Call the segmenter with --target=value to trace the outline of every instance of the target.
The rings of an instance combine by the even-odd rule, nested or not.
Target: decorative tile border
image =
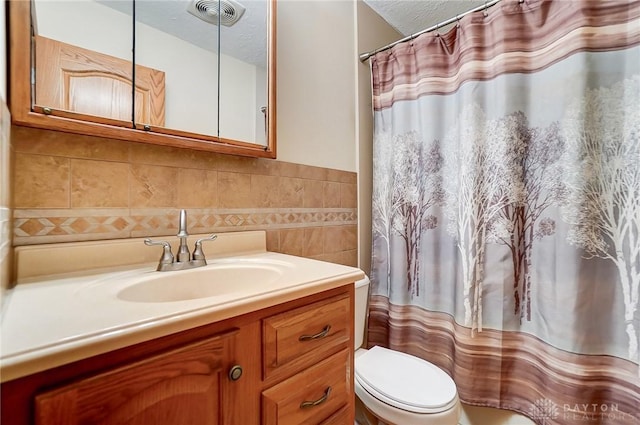
[[[177,232],[179,209],[128,209],[124,208],[80,209],[14,209],[14,246],[47,243],[168,235]],[[357,225],[357,208],[279,208],[267,209],[195,209],[188,209],[189,231],[194,234],[201,233],[252,230],[269,230],[309,227]]]

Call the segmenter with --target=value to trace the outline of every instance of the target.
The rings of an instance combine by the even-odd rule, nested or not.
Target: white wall
[[[371,220],[372,177],[373,161],[373,124],[372,101],[370,69],[369,62],[361,63],[358,60],[357,65],[358,91],[358,122],[357,133],[358,159],[358,197],[359,267],[366,273],[370,274],[371,258],[372,227]],[[357,30],[358,54],[370,51],[402,38],[401,34],[394,29],[361,0],[357,0]]]
[[[165,127],[213,135],[217,134],[217,55],[139,22],[136,26],[136,63],[165,72]],[[131,61],[132,17],[92,1],[69,1],[37,0],[38,34],[53,39]],[[221,55],[221,75],[223,79],[220,102],[222,106],[220,116],[222,137],[246,141],[255,140],[257,130],[254,119],[256,106],[255,91],[256,67],[225,55]]]
[[[356,123],[355,100],[356,96],[355,69],[356,53],[355,44],[354,3],[349,0],[336,1],[324,0],[303,1],[297,0],[282,0],[278,2],[277,29],[277,140],[278,160],[356,172],[356,149],[355,145]]]

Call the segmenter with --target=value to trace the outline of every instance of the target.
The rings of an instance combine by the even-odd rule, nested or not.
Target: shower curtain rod
[[[377,53],[382,51],[387,50],[400,43],[410,40],[430,31],[436,30],[449,24],[459,21],[462,17],[475,12],[485,10],[499,2],[501,0],[490,0],[492,1],[487,1],[483,4],[447,20],[441,22],[433,26],[408,36],[382,47],[369,52],[360,54],[359,58],[361,62],[364,62]],[[521,4],[525,0],[520,0]]]

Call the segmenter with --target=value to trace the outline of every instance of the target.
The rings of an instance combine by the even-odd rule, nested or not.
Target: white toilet
[[[381,423],[392,425],[456,425],[460,416],[460,403],[454,381],[441,369],[429,362],[411,355],[377,346],[368,350],[363,348],[365,325],[368,297],[369,279],[366,277],[355,284],[355,377],[354,381],[355,393],[370,415],[374,415]]]

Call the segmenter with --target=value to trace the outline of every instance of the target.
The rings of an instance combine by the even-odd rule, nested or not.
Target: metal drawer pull
[[[331,325],[326,325],[321,332],[318,333],[313,335],[302,335],[299,337],[299,341],[305,341],[319,339],[326,337],[329,332],[331,328]]]
[[[325,391],[323,396],[319,399],[314,401],[305,401],[300,404],[300,408],[303,409],[312,407],[317,406],[325,402],[328,398],[331,392],[331,388],[329,385]]]

